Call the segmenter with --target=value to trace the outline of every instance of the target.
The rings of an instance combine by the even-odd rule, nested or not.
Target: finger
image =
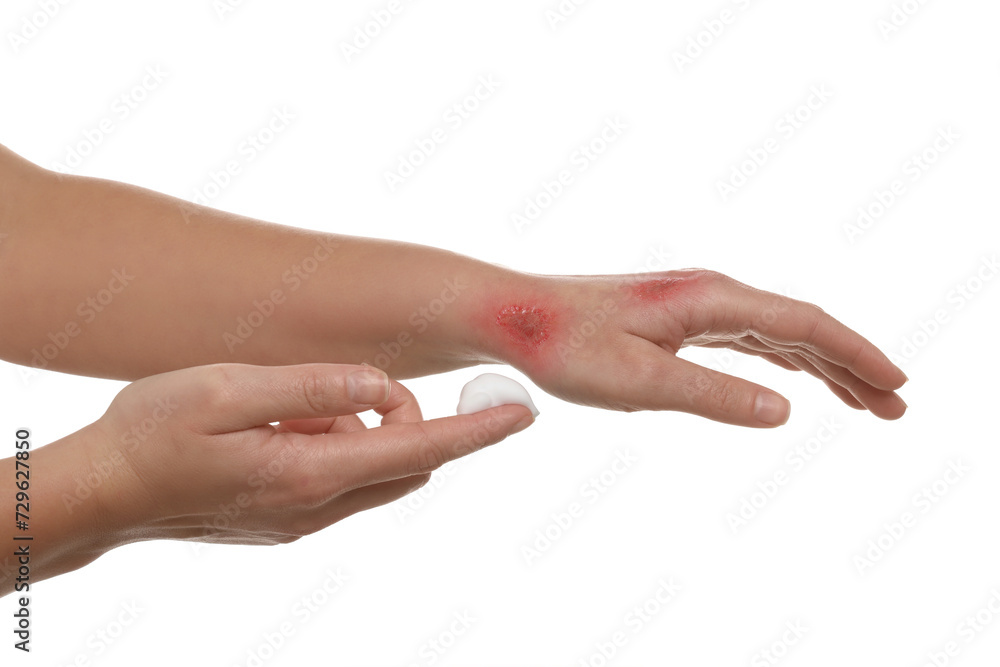
[[[709,300],[710,307],[692,314],[692,327],[696,329],[751,331],[770,341],[803,345],[829,361],[844,367],[876,388],[887,390],[897,389],[906,382],[906,375],[869,341],[812,304],[753,288],[720,274],[714,274],[711,293],[719,296]]]
[[[795,346],[778,346],[778,352],[765,343],[753,336],[746,336],[735,341],[739,345],[743,346],[750,352],[761,356],[783,367],[791,366],[797,370],[804,370],[823,381],[830,390],[845,403],[855,409],[863,410],[867,409],[853,394],[815,366],[808,354],[804,354]],[[780,358],[782,363],[777,362]]]
[[[792,363],[780,353],[769,353],[746,350],[747,353],[752,354],[772,363],[786,370],[797,372],[803,370]]]
[[[755,333],[766,342],[772,341],[778,344],[798,344],[818,356],[845,369],[871,385],[889,391],[899,388],[907,381],[905,374],[897,367],[872,343],[815,306],[790,299],[788,316],[779,315],[772,324],[761,323]]]
[[[774,352],[769,343],[763,342],[754,336],[746,336],[735,342],[762,356],[766,356],[765,350],[769,350],[771,358],[776,355],[797,370],[804,370],[823,381],[830,390],[845,403],[855,409],[867,410],[868,406],[860,401],[848,388],[837,382],[837,378],[828,372],[826,363],[821,367],[816,364],[818,359],[813,355],[796,346],[789,346],[781,345],[776,347],[779,352]],[[848,376],[856,381],[861,382],[858,378],[840,367],[834,367],[840,370],[844,377]]]
[[[383,403],[374,407],[374,411],[383,415],[382,424],[422,421],[422,413],[416,399],[410,391],[402,385],[390,379],[390,389],[389,398]],[[330,418],[321,418],[306,420],[291,420],[283,422],[279,427],[278,432],[290,431],[307,434],[317,434],[337,432],[343,433],[361,431],[367,428],[358,416],[353,414]]]
[[[384,372],[369,366],[320,364],[274,367],[233,364],[221,364],[208,367],[210,374],[204,389],[208,418],[205,428],[216,433],[237,431],[275,422],[354,414],[384,403],[390,396],[389,380]]]
[[[784,357],[781,353],[762,344],[751,336],[747,336],[733,341],[727,346],[736,351],[743,353],[760,357],[782,368],[792,371],[801,371],[802,369],[796,366]]]
[[[746,337],[736,340],[732,340],[698,343],[696,347],[705,348],[716,348],[727,349],[741,353],[762,357],[787,370],[794,371],[800,371],[800,369],[782,359],[774,350],[766,350],[762,347],[760,350],[754,349],[749,346],[744,346],[741,341],[745,340]]]
[[[833,393],[847,405],[853,409],[858,410],[868,410],[868,408],[846,389],[825,377],[821,378],[830,390]]]
[[[373,409],[382,416],[381,425],[397,423],[402,423],[423,421],[422,413],[416,398],[406,387],[395,381],[390,380],[391,387],[388,400]]]
[[[346,433],[360,431],[367,428],[356,414],[335,417],[295,420],[287,420],[279,423],[276,429],[277,432],[292,432],[310,435],[328,433]]]
[[[665,355],[658,370],[660,378],[653,390],[653,396],[657,395],[662,409],[671,409],[690,413],[720,422],[742,426],[762,428],[774,427],[786,423],[790,413],[790,404],[784,397],[764,387],[751,382],[706,368],[676,356]]]
[[[418,490],[427,484],[431,478],[431,472],[419,475],[396,479],[354,489],[340,496],[323,509],[323,525],[330,525],[351,515],[385,505],[400,499]]]
[[[819,370],[808,360],[800,355],[791,353],[780,353],[783,358],[789,363],[797,366],[797,370],[802,370],[819,379],[839,398],[851,408],[859,410],[866,410],[867,408],[852,394],[849,391],[832,380]]]
[[[847,405],[853,409],[866,410],[867,408],[849,391],[832,380],[799,354],[774,350],[752,336],[745,336],[736,340],[723,342],[702,344],[701,347],[724,347],[748,354],[758,356],[786,370],[805,371],[823,381],[830,390]]]
[[[345,437],[341,436],[327,441],[328,450],[320,457],[329,470],[329,479],[343,491],[380,482],[428,473],[451,461],[496,443],[530,425],[533,421],[530,410],[520,405],[506,405],[467,415],[461,415],[413,423],[390,424]]]
[[[358,488],[343,493],[312,509],[301,513],[293,520],[286,523],[287,535],[298,537],[318,532],[354,514],[392,502],[419,489],[431,479],[431,473],[392,480]]]
[[[827,376],[830,380],[846,390],[874,414],[880,418],[892,420],[900,418],[905,412],[907,407],[904,401],[893,391],[887,391],[874,387],[841,367],[831,363],[826,360],[807,353],[803,354],[816,368]]]

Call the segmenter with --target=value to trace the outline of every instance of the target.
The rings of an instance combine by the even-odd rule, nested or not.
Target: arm
[[[533,423],[529,409],[519,405],[502,406],[471,414],[424,421],[414,395],[380,371],[356,366],[318,364],[278,367],[225,364],[192,368],[146,378],[125,387],[100,419],[76,433],[30,453],[29,531],[15,529],[14,459],[1,459],[0,533],[5,545],[29,545],[30,584],[83,567],[110,550],[137,541],[164,539],[236,544],[275,544],[292,542],[354,514],[394,501],[427,483],[433,469],[499,441]],[[19,596],[30,595],[14,566],[0,570],[0,597],[17,590]],[[355,414],[370,409],[382,415],[380,426],[368,430]],[[32,542],[12,542],[13,534],[33,536]],[[136,426],[155,422],[156,428]]]
[[[463,315],[486,290],[513,289],[521,275],[435,248],[301,230],[236,216],[118,182],[49,173],[5,151],[0,154],[0,175],[6,207],[0,226],[0,311],[18,315],[0,320],[0,357],[15,363],[92,376],[131,380],[174,369],[218,362],[239,362],[271,365],[312,361],[365,362],[387,369],[395,377],[415,377],[479,363],[484,360],[462,324]]]
[[[790,370],[804,370],[820,378],[847,404],[893,420],[906,408],[895,392],[907,379],[874,345],[813,305],[757,290],[709,270],[681,270],[641,276],[543,276],[520,273],[435,248],[307,231],[235,216],[132,186],[90,178],[55,176],[8,153],[0,158],[3,180],[21,184],[0,225],[7,237],[0,246],[0,309],[18,315],[0,322],[0,357],[19,363],[81,374],[128,379],[200,364],[231,362],[272,365],[312,362],[370,363],[401,379],[485,363],[507,363],[523,371],[545,390],[569,401],[618,410],[677,409],[728,423],[757,427],[777,426],[788,420],[789,401],[765,387],[694,365],[676,354],[687,345],[724,346],[758,356]]]
[[[80,482],[94,465],[102,443],[101,438],[93,425],[44,447],[32,440],[27,459],[18,466],[14,457],[0,460],[0,516],[4,525],[0,534],[6,546],[4,556],[0,558],[0,597],[17,590],[19,596],[29,596],[31,583],[69,572],[90,563],[108,549],[108,535],[99,505],[91,499],[91,488]],[[15,505],[17,501],[15,480],[28,482],[21,498],[27,507],[27,528],[19,531],[15,524]],[[15,541],[14,537],[23,538],[30,535],[31,540]],[[73,502],[87,493],[82,502]],[[16,471],[21,471],[21,476],[15,477]]]

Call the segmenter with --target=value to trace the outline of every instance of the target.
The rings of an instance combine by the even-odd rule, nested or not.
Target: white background
[[[439,472],[421,496],[359,515],[291,545],[264,549],[149,542],[116,550],[86,569],[34,586],[34,653],[22,657],[5,629],[1,663],[122,665],[629,664],[765,665],[772,648],[782,665],[923,664],[954,640],[947,664],[984,665],[999,655],[1000,611],[999,457],[995,427],[999,282],[983,262],[998,251],[998,3],[986,1],[908,3],[890,30],[891,2],[658,2],[593,0],[553,26],[546,14],[557,2],[410,0],[350,63],[342,48],[387,2],[246,1],[229,12],[209,0],[157,3],[98,0],[65,3],[46,19],[37,0],[6,0],[0,20],[0,143],[51,169],[73,150],[90,153],[71,171],[125,181],[193,200],[230,158],[240,160],[241,172],[209,199],[212,206],[294,226],[426,243],[537,273],[599,273],[705,266],[758,287],[813,301],[897,358],[912,380],[901,393],[911,408],[902,420],[888,423],[845,407],[816,380],[745,357],[690,349],[685,356],[772,387],[793,400],[792,418],[779,430],[747,430],[674,413],[616,414],[564,404],[527,383],[543,414],[529,431]],[[0,369],[0,433],[29,424],[37,446],[63,437],[100,416],[122,384],[44,372],[29,378],[6,363]],[[407,382],[430,417],[452,413],[461,387],[479,369]],[[562,169],[571,169],[574,183],[530,224],[518,230],[510,219]],[[394,192],[383,176],[439,126],[448,139]],[[610,118],[628,126],[583,173],[571,161]],[[239,146],[267,125],[275,109],[287,109],[295,119],[249,162]],[[853,240],[844,230],[897,178],[906,190]],[[500,85],[458,128],[444,116],[491,75]],[[626,452],[634,461],[595,498],[586,485]],[[914,497],[943,477],[952,461],[969,469],[930,503]],[[737,168],[755,172],[724,201],[718,189]],[[761,167],[741,164],[771,137],[778,147]],[[80,146],[105,117],[113,128],[96,147]],[[287,621],[295,632],[274,652],[266,640]],[[576,501],[584,511],[564,530],[553,522]],[[907,511],[916,519],[897,539],[884,532]],[[734,531],[731,519],[746,499],[757,513]],[[320,587],[338,568],[349,579],[331,596]],[[652,596],[670,578],[681,590],[663,605]],[[116,624],[125,603],[142,609],[124,632]],[[759,494],[778,470],[789,476],[770,498]],[[811,443],[816,454],[801,467],[788,452]],[[932,149],[940,129],[957,135],[945,153]],[[323,601],[307,619],[295,610],[302,597]],[[449,633],[456,613],[475,619],[458,637]],[[12,627],[13,598],[6,598],[0,616]],[[618,631],[625,639],[609,659],[607,643]],[[911,171],[926,149],[934,164]],[[640,624],[632,609],[646,603],[650,612]],[[964,620],[982,610],[980,632]],[[831,96],[803,107],[821,87]],[[124,118],[122,94],[135,105]],[[799,112],[793,133],[785,117]]]

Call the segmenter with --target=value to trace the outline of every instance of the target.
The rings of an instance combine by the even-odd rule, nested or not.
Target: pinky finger
[[[802,369],[796,366],[778,352],[767,350],[758,349],[749,346],[740,341],[733,342],[732,349],[742,353],[759,357],[768,361],[786,370],[793,371],[801,371]]]
[[[866,410],[867,408],[849,391],[845,388],[832,380],[817,368],[809,361],[799,355],[792,353],[782,353],[782,356],[790,363],[797,365],[799,369],[804,371],[823,381],[830,390],[847,405],[852,408],[858,410]]]
[[[752,351],[774,363],[785,368],[790,366],[798,370],[803,370],[822,380],[831,391],[846,404],[854,409],[863,410],[867,409],[850,391],[836,382],[817,366],[814,359],[808,358],[804,355],[791,350],[775,350],[755,337],[750,336],[739,340],[738,344],[743,345],[748,348],[748,352]],[[779,363],[779,358],[783,363]]]

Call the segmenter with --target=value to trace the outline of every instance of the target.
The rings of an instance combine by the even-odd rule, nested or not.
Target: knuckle
[[[742,394],[732,382],[717,382],[710,386],[708,393],[709,399],[720,412],[727,414],[735,413],[742,405]]]
[[[701,404],[705,399],[707,394],[712,391],[715,384],[706,369],[699,367],[694,370],[681,384],[682,393],[689,404]]]
[[[854,347],[852,352],[848,356],[848,362],[846,366],[847,369],[852,371],[860,366],[860,363],[864,356],[867,348],[866,344],[862,342],[858,342]],[[878,361],[879,370],[881,370],[888,364],[892,364],[889,360],[883,358]],[[860,378],[854,377],[853,379],[860,382]]]
[[[821,328],[822,322],[821,318],[815,318],[810,326],[808,331],[805,336],[803,342],[808,346],[813,346],[816,344],[817,338]]]
[[[693,276],[699,282],[704,283],[714,288],[730,286],[740,284],[735,280],[727,275],[712,269],[699,268],[694,271]]]
[[[411,455],[408,467],[409,474],[414,475],[431,472],[441,467],[448,459],[445,451],[441,444],[435,442],[421,425],[421,434],[419,442]]]
[[[822,314],[826,312],[818,305],[809,301],[794,298],[790,296],[786,298],[792,306],[803,308],[818,314]]]
[[[326,375],[315,372],[307,372],[299,377],[297,388],[305,404],[314,412],[318,414],[327,414],[332,406],[330,380]]]
[[[207,408],[210,413],[217,410],[230,405],[234,398],[233,388],[238,384],[237,370],[234,365],[226,364],[215,364],[204,367],[203,371],[207,375],[200,384],[201,394],[199,402]]]
[[[724,275],[714,270],[701,267],[689,267],[691,268],[674,269],[664,273],[675,275],[679,275],[683,277],[690,278],[712,279],[714,277],[722,276]]]
[[[286,437],[283,444],[272,449],[267,457],[260,459],[257,468],[246,481],[258,489],[259,504],[269,511],[307,511],[324,504],[343,487],[336,470],[327,471],[315,449],[305,446],[306,438]],[[316,470],[325,470],[320,475]]]
[[[323,481],[311,475],[291,473],[287,482],[284,501],[279,504],[283,507],[306,511],[314,510],[325,505],[334,497],[348,491],[346,483],[339,479],[330,480],[329,475],[324,475]]]
[[[705,280],[720,281],[728,279],[728,276],[715,270],[702,268],[697,270],[697,276]]]
[[[698,406],[703,410],[708,409],[714,412],[731,413],[740,407],[741,394],[733,382],[721,377],[715,376],[707,370],[694,373],[684,384],[683,392],[689,403],[694,406]]]
[[[455,450],[462,456],[466,455],[479,450],[496,442],[502,438],[500,431],[500,421],[494,417],[490,417],[487,421],[479,424],[474,428],[456,445]]]

